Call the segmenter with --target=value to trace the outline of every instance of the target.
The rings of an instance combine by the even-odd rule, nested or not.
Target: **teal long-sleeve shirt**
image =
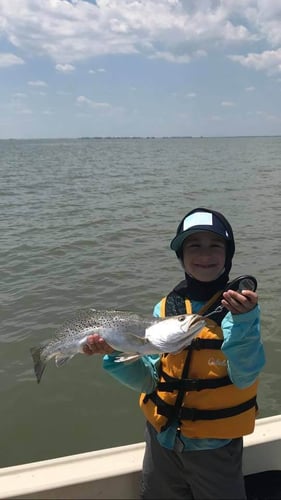
[[[233,315],[228,311],[221,324],[224,340],[221,348],[227,359],[227,369],[232,382],[239,388],[244,388],[252,384],[257,378],[265,363],[265,355],[260,332],[260,309],[258,305],[248,313]],[[158,380],[158,371],[160,356],[156,355],[150,356],[144,356],[133,362],[127,363],[115,363],[116,352],[103,357],[103,367],[110,375],[126,386],[138,392],[151,393],[156,387]],[[218,448],[227,444],[231,440],[221,439],[193,439],[180,436],[184,446],[184,450],[201,450]],[[163,432],[157,434],[158,442],[166,448],[173,449],[177,433],[177,428],[176,424]],[[192,312],[197,313],[202,307],[204,302],[192,301]],[[160,317],[160,302],[154,308],[153,316]]]

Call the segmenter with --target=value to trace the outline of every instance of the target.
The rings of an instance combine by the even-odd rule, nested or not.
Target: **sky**
[[[0,139],[15,138],[46,138],[155,136],[236,136],[281,135],[281,0],[26,0],[0,0]]]

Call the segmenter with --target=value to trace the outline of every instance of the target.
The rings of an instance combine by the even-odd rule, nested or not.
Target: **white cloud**
[[[188,63],[191,61],[191,57],[188,55],[176,55],[170,52],[165,51],[161,52],[162,51],[156,51],[153,55],[149,56],[151,60],[152,59],[161,59],[165,60],[169,62],[178,63]]]
[[[41,80],[34,80],[32,81],[28,81],[28,85],[34,87],[47,87],[47,83]]]
[[[13,94],[13,97],[16,99],[24,99],[28,96],[24,93],[20,92],[17,92]]]
[[[71,136],[96,134],[113,135],[177,135],[183,133],[189,135],[264,133],[280,133],[280,126],[278,104],[281,94],[281,1],[271,0],[119,0],[0,0],[0,56],[0,74],[3,91],[0,97],[2,123],[11,123],[9,131],[5,125],[0,131],[3,136],[23,134],[27,136],[60,136],[62,130]],[[254,112],[262,107],[263,114],[258,118]],[[273,78],[263,78],[258,72],[262,73]],[[33,116],[19,117],[33,112]],[[27,97],[20,96],[21,92],[26,92]],[[21,120],[29,126],[21,126]]]
[[[0,15],[2,31],[12,45],[29,54],[47,56],[62,66],[73,62],[107,54],[127,54],[140,53],[151,58],[161,58],[173,63],[187,63],[195,57],[201,56],[219,44],[221,46],[251,42],[262,39],[273,45],[281,42],[280,15],[280,7],[276,5],[277,1],[253,0],[227,0],[219,2],[212,0],[153,0],[97,0],[95,4],[82,0],[71,2],[62,0],[1,0]]]
[[[10,100],[6,102],[3,106],[3,108],[7,110],[13,114],[22,115],[29,115],[33,114],[32,110],[24,103],[26,103],[25,99],[25,95],[20,93],[16,93],[12,95]]]
[[[77,104],[83,104],[87,105],[92,108],[110,108],[111,106],[109,103],[105,102],[97,102],[90,99],[84,96],[78,96],[76,100]]]
[[[262,70],[267,72],[270,74],[281,72],[281,48],[269,51],[267,50],[259,54],[257,53],[250,53],[246,56],[236,55],[229,56],[231,60],[239,63],[244,66],[249,68],[253,68],[256,70]]]
[[[91,69],[88,71],[89,73],[90,74],[103,73],[107,71],[103,68],[99,68],[95,70]]]
[[[231,101],[222,101],[221,104],[221,106],[226,107],[234,107],[235,105],[235,103]]]
[[[263,111],[257,111],[256,114],[264,119],[269,122],[272,122],[281,123],[281,114],[279,115],[274,115],[274,114]]]
[[[251,7],[248,12],[248,20],[254,22],[258,29],[262,38],[266,39],[273,47],[277,47],[281,42],[281,31],[280,27],[281,9],[281,5],[280,1],[276,0],[257,0],[249,3]]]
[[[76,67],[70,64],[56,64],[56,66],[55,67],[58,72],[65,73],[70,73],[74,71]]]
[[[24,60],[21,58],[11,53],[0,53],[0,68],[8,67],[11,66],[24,64]]]

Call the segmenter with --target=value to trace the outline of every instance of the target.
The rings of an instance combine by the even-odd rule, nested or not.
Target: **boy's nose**
[[[203,257],[209,257],[211,254],[211,249],[209,248],[201,248],[199,252],[199,255]]]

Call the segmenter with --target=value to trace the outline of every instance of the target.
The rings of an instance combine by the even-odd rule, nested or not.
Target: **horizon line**
[[[91,140],[96,139],[100,140],[113,139],[218,139],[241,138],[258,138],[265,137],[269,138],[274,137],[281,137],[281,134],[262,134],[260,135],[231,135],[217,136],[207,135],[193,136],[187,135],[179,136],[181,135],[159,136],[150,135],[144,136],[113,136],[88,136],[50,137],[31,137],[27,138],[23,137],[16,137],[0,138],[0,141],[35,140]]]

